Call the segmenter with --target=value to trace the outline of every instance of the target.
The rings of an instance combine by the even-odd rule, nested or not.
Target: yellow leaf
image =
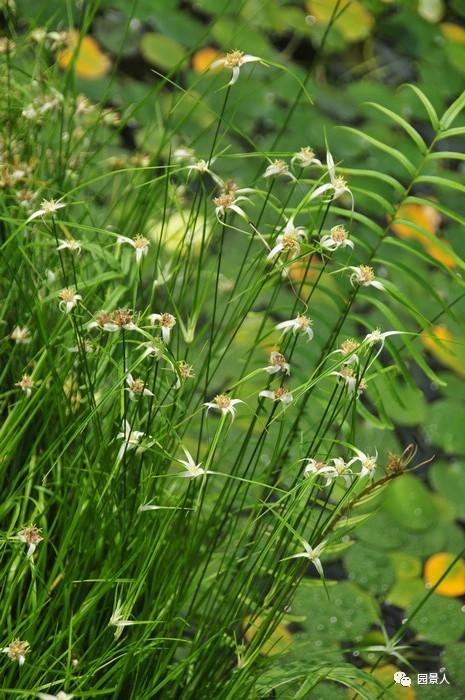
[[[353,42],[364,40],[369,35],[374,24],[374,16],[357,0],[353,0],[346,8],[335,22],[334,26],[348,42]],[[315,18],[316,23],[326,24],[328,23],[337,4],[337,0],[308,0],[307,5],[308,12]]]
[[[79,44],[79,32],[75,30],[71,30],[68,35],[68,47],[59,53],[58,58],[58,64],[60,68],[65,69],[69,67],[74,62],[74,68],[77,76],[86,79],[98,79],[104,77],[109,71],[111,67],[111,61],[107,54],[103,53],[97,41],[92,36],[84,35]]]
[[[404,204],[397,210],[394,223],[392,225],[392,229],[400,238],[416,240],[421,243],[430,256],[434,259],[448,267],[452,268],[456,266],[455,259],[443,247],[451,248],[450,244],[444,239],[439,239],[442,245],[436,245],[427,235],[416,228],[405,223],[399,223],[395,221],[401,219],[410,221],[415,225],[433,236],[437,236],[437,232],[441,223],[441,216],[437,210],[433,207],[428,205],[408,204]]]
[[[445,38],[454,43],[465,44],[465,29],[461,26],[457,24],[448,22],[443,22],[440,26],[441,31],[445,37]]]
[[[434,592],[446,597],[459,597],[465,594],[465,560],[459,559],[446,576],[436,588]],[[425,582],[428,587],[433,587],[456,558],[453,554],[445,553],[437,553],[429,558],[425,564],[424,577]]]
[[[444,326],[436,325],[421,334],[421,340],[423,344],[431,354],[437,358],[442,365],[451,369],[461,376],[465,378],[465,364],[463,356],[458,356],[455,351],[460,347],[460,340],[454,337]]]
[[[211,47],[206,47],[199,50],[193,55],[192,60],[192,66],[195,71],[200,74],[204,73],[216,59],[218,59],[221,55],[219,51]]]
[[[279,624],[263,643],[260,648],[260,653],[265,656],[274,656],[282,653],[288,650],[293,640],[291,634],[284,625]],[[246,616],[243,621],[244,638],[249,645],[265,623],[265,619],[259,616]]]

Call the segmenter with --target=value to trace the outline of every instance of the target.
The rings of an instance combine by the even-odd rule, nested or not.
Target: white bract
[[[139,396],[155,396],[149,389],[145,387],[145,382],[140,378],[134,378],[130,372],[126,378],[127,387],[126,390],[129,394],[129,399],[134,400]]]
[[[59,244],[56,249],[58,251],[67,249],[71,252],[76,253],[78,256],[81,252],[81,243],[74,239],[59,239]]]
[[[125,424],[125,429],[117,434],[117,439],[121,439],[123,442],[118,452],[117,461],[121,460],[126,452],[127,451],[135,449],[139,446],[141,441],[144,436],[144,433],[140,431],[132,430],[128,421],[126,419]]]
[[[228,211],[234,212],[247,221],[248,217],[242,208],[237,203],[241,201],[249,201],[247,197],[243,196],[236,196],[232,191],[225,191],[213,199],[213,203],[215,204],[215,212],[217,218],[220,222]]]
[[[29,344],[31,341],[30,332],[28,328],[26,327],[15,326],[10,336],[11,340],[12,340],[17,344]]]
[[[15,383],[15,386],[19,387],[26,395],[27,398],[31,398],[32,390],[34,387],[34,382],[31,376],[27,374],[24,374],[21,379],[21,380]]]
[[[59,691],[58,694],[54,695],[47,693],[45,693],[39,692],[37,697],[41,700],[71,700],[74,696],[71,694],[66,693],[63,691]]]
[[[313,321],[309,318],[303,315],[299,315],[295,318],[287,321],[281,322],[276,325],[276,329],[283,331],[283,335],[290,331],[294,334],[298,332],[301,332],[307,335],[307,336],[310,341],[314,337],[314,333],[312,327]]]
[[[367,265],[361,265],[359,266],[349,266],[349,268],[352,272],[350,279],[352,286],[358,285],[367,287],[371,286],[384,292],[385,288],[383,284],[375,279],[374,271],[373,268]]]
[[[287,222],[283,232],[277,236],[276,243],[267,256],[267,260],[271,261],[279,254],[284,251],[288,252],[293,251],[297,256],[300,252],[300,242],[306,238],[305,230],[301,227],[295,227],[292,216]]]
[[[273,177],[284,176],[288,177],[292,180],[295,180],[295,176],[289,171],[289,167],[285,161],[281,159],[275,159],[268,165],[263,175],[264,178]]]
[[[233,420],[236,414],[236,410],[235,406],[240,403],[243,403],[243,401],[238,399],[231,399],[228,395],[224,394],[219,394],[212,400],[214,401],[204,403],[204,405],[207,409],[207,414],[210,409],[212,409],[220,412],[224,415],[230,415]]]
[[[7,654],[9,659],[16,662],[21,666],[25,663],[26,656],[30,649],[30,645],[29,642],[23,640],[15,639],[7,646],[2,649],[1,648],[1,652]]]
[[[323,235],[320,239],[320,245],[327,250],[332,251],[336,250],[342,247],[348,247],[352,249],[354,248],[354,243],[348,237],[345,227],[341,225],[331,227],[329,234]]]
[[[140,344],[138,346],[140,349],[144,348],[143,352],[140,359],[141,361],[149,356],[154,358],[156,360],[160,359],[162,355],[160,348],[152,341],[148,341]]]
[[[360,343],[350,338],[341,343],[341,345],[338,349],[334,350],[332,354],[342,354],[344,358],[344,364],[357,364],[359,361],[359,357],[355,351],[360,347]]]
[[[347,487],[349,487],[352,482],[353,472],[351,469],[351,465],[356,461],[356,457],[346,462],[343,458],[337,457],[331,460],[334,466],[333,467],[335,471],[335,478],[339,477],[343,478]]]
[[[323,541],[319,544],[313,548],[306,540],[302,540],[304,551],[285,558],[285,559],[304,558],[308,559],[315,567],[320,576],[323,578],[324,574],[322,564],[321,565],[320,557],[326,545],[326,541]]]
[[[195,478],[203,475],[210,474],[214,473],[201,467],[201,463],[197,464],[194,459],[190,453],[187,449],[183,447],[184,455],[185,453],[186,459],[184,460],[180,459],[176,460],[185,467],[185,472],[176,475],[185,478]]]
[[[371,456],[366,454],[359,449],[355,448],[356,457],[353,461],[359,461],[361,466],[359,476],[362,477],[368,476],[370,478],[374,478],[376,469],[378,465],[377,464],[378,454],[376,449],[375,454]]]
[[[390,331],[382,332],[378,329],[376,329],[365,336],[364,341],[368,343],[371,346],[378,343],[382,346],[384,346],[384,342],[387,337],[394,335],[402,334],[402,331]]]
[[[215,173],[211,170],[210,165],[213,163],[214,159],[212,159],[208,162],[203,159],[201,159],[186,167],[188,171],[188,176],[193,173],[198,172],[200,175],[205,174],[209,174],[215,182],[215,183],[221,187],[223,187],[223,182],[221,178]]]
[[[327,150],[327,168],[330,181],[317,187],[312,193],[310,197],[310,201],[329,191],[332,191],[332,200],[335,200],[345,193],[350,195],[352,202],[352,210],[354,205],[353,195],[347,184],[346,180],[342,177],[336,175],[334,160],[330,152]]]
[[[234,85],[237,81],[240,75],[240,71],[243,65],[253,62],[258,62],[263,63],[262,59],[256,56],[248,54],[244,54],[242,51],[236,50],[227,53],[224,57],[215,61],[210,65],[210,69],[214,69],[221,66],[231,70],[232,74],[231,80],[229,81],[228,85]]]
[[[70,288],[64,288],[59,294],[60,300],[59,307],[62,312],[69,313],[73,310],[82,299],[82,296],[75,291],[74,289]]]
[[[277,389],[272,391],[268,390],[261,391],[259,394],[260,397],[268,398],[276,402],[281,402],[286,405],[293,401],[293,396],[288,390],[283,387],[278,387]]]
[[[326,463],[320,461],[313,458],[309,458],[306,460],[306,465],[304,471],[304,477],[308,478],[314,475],[317,475],[325,477],[325,483],[323,484],[326,488],[332,481],[335,475],[335,469]]]
[[[31,214],[26,221],[29,222],[38,217],[53,214],[60,209],[66,206],[63,202],[57,201],[53,199],[49,200],[44,199],[40,204],[40,209]]]
[[[301,168],[305,168],[312,165],[316,165],[321,166],[321,161],[315,157],[315,154],[312,148],[308,147],[302,147],[299,151],[295,153],[291,160],[291,165],[297,162]]]
[[[281,372],[288,374],[290,373],[290,366],[285,357],[282,353],[275,351],[271,351],[269,360],[270,364],[263,369],[269,374],[275,374]]]
[[[135,251],[136,262],[139,264],[143,257],[147,255],[150,243],[148,239],[138,234],[135,238],[131,238],[124,236],[119,235],[117,239],[117,244],[127,244],[131,246]]]
[[[330,373],[337,376],[344,381],[347,387],[348,393],[351,394],[356,391],[358,397],[365,390],[367,386],[367,382],[363,377],[359,377],[354,371],[355,370],[348,364],[343,366],[338,370]]]
[[[166,312],[161,314],[159,313],[150,314],[148,318],[152,326],[156,324],[160,325],[163,340],[166,345],[169,343],[172,329],[176,324],[176,318],[171,314]]]
[[[126,619],[126,614],[120,601],[118,601],[117,605],[109,621],[108,625],[116,627],[114,635],[115,639],[118,639],[124,631],[124,628],[135,624],[135,622],[128,619]]]
[[[44,539],[41,535],[41,530],[37,528],[33,525],[21,529],[17,534],[17,538],[22,542],[28,545],[27,557],[31,559],[38,545]]]

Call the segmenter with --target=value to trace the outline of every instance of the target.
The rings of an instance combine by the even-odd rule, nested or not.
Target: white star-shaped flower
[[[31,214],[26,221],[29,222],[39,217],[48,215],[53,214],[60,209],[66,206],[63,202],[57,201],[53,199],[49,200],[44,199],[40,204],[40,209]]]
[[[117,434],[117,439],[121,439],[123,442],[120,448],[118,453],[117,460],[119,463],[127,451],[135,449],[139,446],[141,441],[144,436],[144,433],[140,431],[132,430],[128,421],[126,419],[125,424],[125,429]]]
[[[316,569],[319,575],[323,578],[324,576],[323,568],[320,559],[320,557],[327,543],[326,541],[323,541],[319,544],[313,548],[306,540],[302,540],[304,551],[285,558],[286,559],[305,558],[312,562]]]
[[[329,234],[323,235],[320,239],[320,245],[331,252],[340,248],[347,247],[354,249],[354,243],[348,237],[345,227],[341,225],[331,227]]]
[[[292,216],[287,222],[283,232],[277,236],[276,243],[267,256],[268,261],[272,260],[283,251],[290,252],[292,251],[297,256],[300,252],[300,244],[306,237],[306,233],[303,227],[295,227]]]
[[[218,411],[225,415],[229,414],[232,420],[234,419],[236,414],[236,410],[235,406],[240,403],[243,403],[243,401],[238,399],[231,399],[228,395],[224,394],[219,394],[212,400],[214,401],[204,403],[204,405],[207,409],[207,413],[211,409]]]
[[[135,238],[131,238],[124,236],[120,235],[117,239],[117,244],[127,244],[134,248],[135,252],[136,262],[138,264],[140,263],[143,257],[147,255],[150,244],[150,241],[146,238],[138,234]]]
[[[236,83],[240,75],[240,71],[243,65],[253,62],[259,62],[263,64],[263,60],[256,56],[248,54],[244,54],[242,51],[236,50],[227,53],[225,56],[215,61],[210,65],[210,69],[214,69],[220,66],[222,66],[232,71],[232,77],[228,84],[231,86]]]
[[[287,405],[293,401],[293,396],[288,390],[283,387],[278,387],[277,389],[272,391],[268,390],[264,390],[259,393],[260,397],[268,398],[276,402],[281,402],[285,405]]]
[[[350,279],[352,286],[358,285],[367,287],[371,286],[382,291],[386,291],[383,284],[375,279],[374,271],[373,268],[367,265],[361,265],[359,266],[349,266],[352,272]]]
[[[313,321],[309,318],[303,315],[299,315],[295,318],[287,321],[281,322],[276,325],[276,329],[283,331],[283,335],[290,331],[294,334],[297,332],[301,332],[307,335],[308,339],[312,341],[314,334],[312,327]]]

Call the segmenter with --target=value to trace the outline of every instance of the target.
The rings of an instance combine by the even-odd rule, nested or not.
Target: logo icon
[[[402,671],[396,671],[393,676],[395,683],[407,687],[411,686],[412,682],[411,678],[408,676]]]

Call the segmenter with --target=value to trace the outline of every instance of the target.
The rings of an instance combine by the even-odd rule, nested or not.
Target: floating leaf
[[[163,69],[170,70],[174,68],[183,61],[186,53],[185,49],[179,42],[172,38],[155,32],[147,32],[142,38],[140,45],[141,52],[146,61]]]
[[[409,622],[409,626],[414,628],[421,637],[436,644],[444,644],[457,641],[461,637],[465,630],[465,611],[461,611],[461,605],[458,601],[432,594]],[[407,619],[417,606],[425,598],[425,593],[415,599],[407,613]]]
[[[421,561],[418,557],[402,552],[393,552],[389,555],[394,568],[395,574],[397,579],[406,580],[417,578],[421,573]]]
[[[465,433],[464,429],[465,421],[465,406],[463,401],[457,401],[449,399],[441,399],[432,403],[429,413],[428,428],[428,436],[431,441],[439,446],[449,453],[456,454],[465,455]]]
[[[465,520],[465,500],[463,497],[463,486],[465,474],[464,466],[457,461],[451,463],[438,462],[433,465],[429,473],[431,482],[435,489],[451,503],[454,507],[456,516]]]
[[[460,558],[454,565],[447,575],[435,589],[435,593],[448,597],[457,597],[465,595],[465,561]],[[456,558],[453,554],[441,552],[430,557],[425,564],[424,575],[425,582],[428,587],[433,587]]]
[[[98,43],[93,37],[86,35],[82,36],[80,41],[80,36],[78,30],[71,30],[68,35],[68,47],[59,53],[58,58],[58,64],[60,68],[66,69],[72,64],[77,76],[86,79],[98,79],[104,77],[109,71],[111,67],[111,61],[107,54],[103,53]]]
[[[338,581],[336,586],[328,588],[329,592],[329,600],[326,591],[320,587],[309,586],[304,579],[298,589],[293,606],[293,613],[306,616],[304,626],[311,635],[312,644],[316,648],[321,647],[321,640],[354,640],[358,640],[378,618],[377,608],[373,598],[358,586],[351,582],[343,581]]]
[[[374,24],[374,17],[364,6],[361,2],[353,0],[344,10],[333,25],[348,42],[354,42],[364,40],[370,33]],[[338,4],[337,0],[309,0],[306,5],[310,15],[314,17],[317,23],[326,24],[330,21],[332,15],[335,9]]]
[[[192,66],[197,73],[201,74],[205,72],[210,66],[221,54],[217,49],[210,47],[205,47],[200,49],[193,55],[192,60]]]
[[[390,485],[388,489],[385,507],[387,512],[402,526],[409,530],[418,531],[423,531],[434,525],[437,513],[435,505],[431,494],[421,481],[411,475],[406,474],[400,479],[393,481]]]
[[[292,643],[293,639],[291,634],[284,625],[279,624],[261,645],[260,649],[260,653],[265,656],[274,656],[282,653],[288,650]],[[250,616],[246,616],[243,621],[244,636],[247,643],[251,644],[257,634],[266,623],[265,618],[258,616],[254,617]]]
[[[359,545],[351,548],[344,558],[345,566],[348,571],[349,577],[365,588],[377,594],[384,594],[389,590],[393,583],[394,579],[394,570],[388,558],[382,553]]]
[[[423,580],[414,578],[416,579],[399,579],[388,593],[386,597],[386,603],[405,609],[411,606],[412,602],[419,597],[422,593],[425,594],[425,588]]]

